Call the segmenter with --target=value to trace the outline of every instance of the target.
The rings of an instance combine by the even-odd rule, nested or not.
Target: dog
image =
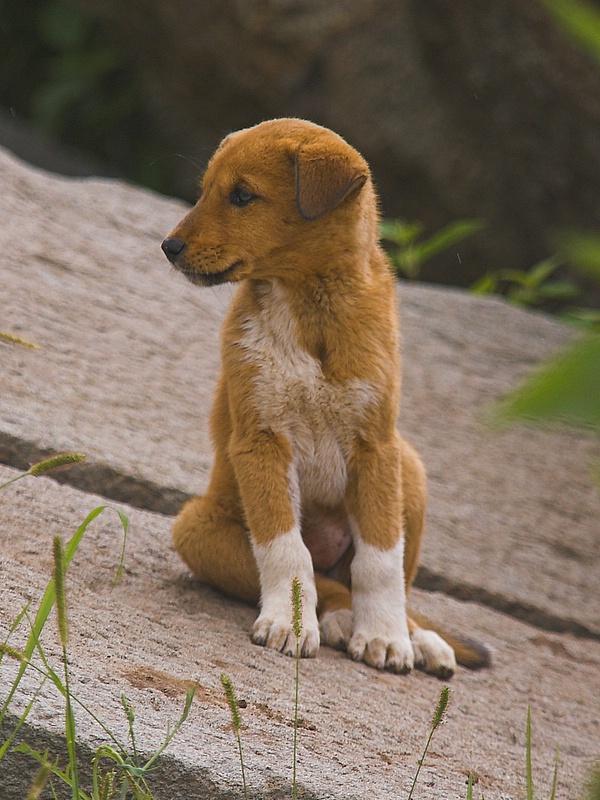
[[[366,160],[340,136],[311,122],[279,118],[230,134],[220,143],[202,178],[200,200],[161,244],[164,252],[176,269],[197,286],[240,283],[222,329],[222,367],[210,420],[215,459],[206,494],[189,500],[175,520],[172,537],[177,551],[198,579],[232,596],[261,606],[251,635],[254,642],[293,656],[297,639],[292,629],[291,582],[297,576],[303,588],[303,619],[299,646],[302,657],[314,657],[322,641],[373,667],[406,674],[415,665],[441,678],[451,677],[458,662],[474,669],[489,664],[487,648],[467,639],[450,637],[408,610],[405,599],[416,574],[426,506],[426,474],[418,454],[396,431],[400,391],[399,350],[395,282],[387,257],[379,244],[377,195]]]

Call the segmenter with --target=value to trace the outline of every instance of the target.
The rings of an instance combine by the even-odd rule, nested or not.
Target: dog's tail
[[[421,628],[434,631],[444,639],[454,650],[457,662],[468,669],[477,670],[491,666],[491,651],[486,645],[470,638],[449,633],[439,625],[433,622],[424,616],[411,610],[409,615],[416,625]]]

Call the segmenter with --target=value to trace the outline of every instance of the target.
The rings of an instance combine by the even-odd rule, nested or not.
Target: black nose
[[[162,243],[161,248],[169,260],[172,261],[185,249],[185,242],[178,238],[166,238]]]

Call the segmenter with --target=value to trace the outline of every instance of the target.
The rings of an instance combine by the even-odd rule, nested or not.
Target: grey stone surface
[[[0,152],[0,218],[0,326],[40,344],[38,351],[0,345],[0,461],[21,466],[44,450],[81,449],[89,455],[89,465],[63,475],[84,488],[151,509],[173,513],[185,495],[205,487],[211,460],[206,422],[219,360],[219,325],[234,288],[196,289],[169,268],[158,245],[186,208],[180,203],[109,180],[59,178],[40,172]],[[596,637],[600,636],[599,541],[600,496],[588,470],[599,448],[591,437],[568,431],[551,433],[519,427],[496,433],[482,422],[488,406],[572,337],[571,329],[541,315],[518,310],[496,299],[479,299],[460,292],[403,284],[400,288],[404,354],[404,389],[400,427],[422,452],[429,471],[431,503],[420,584],[500,608],[551,630],[565,629]]]
[[[228,671],[245,702],[243,735],[250,786],[261,798],[289,796],[293,661],[252,645],[248,637],[254,611],[197,584],[184,574],[169,542],[169,518],[120,505],[131,520],[124,579],[114,587],[112,580],[120,549],[120,527],[115,513],[106,512],[91,525],[67,574],[70,633],[69,653],[73,691],[123,739],[127,732],[118,697],[125,691],[137,709],[139,743],[145,753],[152,751],[181,709],[187,680],[198,682],[197,698],[190,716],[154,779],[158,799],[242,797],[236,752],[219,683],[220,672]],[[452,683],[452,697],[446,723],[439,729],[424,766],[417,794],[418,798],[465,797],[466,772],[476,771],[486,797],[512,799],[524,796],[524,729],[527,704],[532,706],[534,729],[534,774],[543,797],[550,780],[555,748],[560,747],[561,761],[558,797],[575,797],[597,752],[600,730],[600,643],[545,633],[479,605],[416,591],[414,605],[452,627],[488,642],[495,650],[494,668],[474,674],[460,669]],[[406,797],[441,684],[419,672],[405,677],[379,673],[325,647],[317,659],[301,663],[299,778],[307,797],[349,799]],[[104,500],[44,478],[26,478],[0,495],[0,641],[6,636],[11,621],[27,599],[35,610],[52,568],[51,541],[57,532],[67,539],[89,511]],[[63,720],[55,690],[46,684],[23,737],[58,751]],[[23,756],[10,755],[0,769],[1,800],[21,800],[34,769]],[[102,741],[101,732],[77,709],[79,741],[83,755]],[[60,663],[54,617],[50,619],[42,641],[52,664]],[[28,674],[12,711],[18,713],[39,681]],[[5,660],[0,667],[0,701],[4,696],[16,666]],[[23,625],[9,640],[15,647],[23,644],[27,629]],[[0,483],[16,472],[0,466]]]

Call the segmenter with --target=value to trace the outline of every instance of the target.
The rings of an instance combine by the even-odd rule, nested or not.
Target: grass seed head
[[[39,800],[41,794],[49,780],[50,774],[50,764],[43,764],[39,769],[28,791],[27,800]]]
[[[32,465],[27,473],[33,476],[39,476],[51,470],[68,464],[79,463],[85,460],[85,454],[74,452],[65,452],[43,460]]]
[[[9,344],[19,345],[28,349],[39,349],[39,345],[31,342],[13,334],[6,332],[0,332],[0,340]]]
[[[7,644],[0,643],[0,654],[6,655],[9,657],[22,662],[27,660],[26,654],[14,648]]]
[[[297,639],[301,636],[302,628],[302,585],[300,581],[297,577],[293,577],[291,588],[292,602],[292,623],[293,631]]]
[[[441,691],[440,695],[432,720],[432,730],[436,730],[443,720],[449,702],[450,690],[448,686],[444,686]]]
[[[54,566],[54,576],[58,624],[59,634],[62,646],[66,649],[68,637],[68,630],[65,587],[64,574],[64,560],[62,540],[59,536],[55,536],[53,542]]]
[[[226,699],[230,709],[232,724],[235,732],[238,733],[241,727],[241,717],[239,711],[239,706],[234,687],[231,680],[227,674],[221,673],[220,680],[225,693]]]

